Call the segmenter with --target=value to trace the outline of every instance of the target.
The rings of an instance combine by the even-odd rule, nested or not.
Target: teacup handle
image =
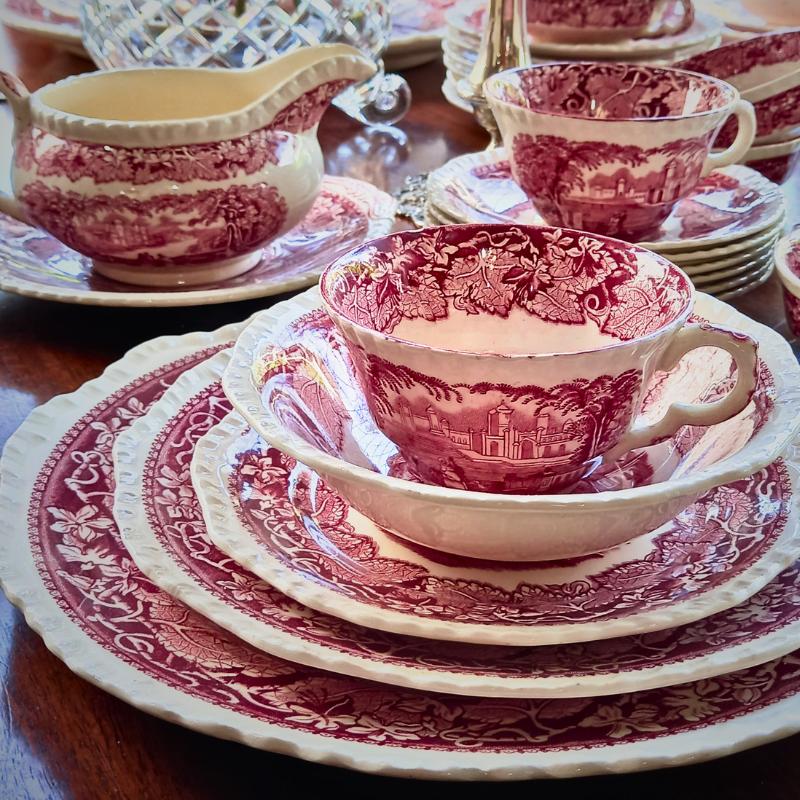
[[[733,106],[732,114],[736,116],[738,121],[738,131],[733,143],[725,150],[718,153],[710,153],[707,157],[701,173],[701,178],[713,170],[739,162],[744,155],[751,146],[756,132],[756,119],[752,104],[748,101],[740,98]]]
[[[715,347],[726,351],[731,355],[737,367],[736,384],[724,397],[709,403],[673,403],[661,419],[652,424],[635,424],[615,447],[604,455],[604,461],[612,462],[628,451],[658,443],[668,438],[684,425],[708,426],[718,424],[729,419],[742,411],[749,403],[757,384],[757,343],[745,334],[706,323],[689,324],[680,331],[662,356],[656,369],[668,371],[673,368],[684,355],[699,347]]]
[[[675,22],[671,24],[664,21],[653,29],[648,28],[644,35],[646,38],[654,38],[675,35],[687,29],[694,21],[694,11],[693,0],[678,0],[682,7],[682,13],[679,19]],[[674,3],[676,0],[666,0],[661,5],[662,9],[657,12],[657,17],[663,16],[663,7],[670,3]]]
[[[14,114],[15,122],[15,133],[28,124],[30,117],[30,95],[27,89],[20,79],[9,73],[0,71],[0,93],[5,96]],[[0,191],[0,212],[26,223],[30,222],[24,210],[16,198]]]

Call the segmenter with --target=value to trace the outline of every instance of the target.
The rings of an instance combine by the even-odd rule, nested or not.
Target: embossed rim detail
[[[144,510],[143,469],[152,447],[165,427],[183,407],[184,403],[218,381],[230,355],[222,353],[183,374],[153,408],[118,438],[115,447],[115,512],[124,540],[139,567],[160,587],[213,621],[266,652],[304,664],[346,674],[417,689],[484,696],[531,697],[588,696],[594,693],[613,694],[703,679],[768,661],[794,650],[800,622],[791,623],[768,635],[703,656],[668,663],[657,667],[627,670],[622,664],[619,673],[591,675],[551,675],[536,678],[514,677],[506,678],[427,669],[422,661],[417,668],[367,656],[352,655],[303,638],[236,608],[202,583],[201,579],[184,571],[160,542]],[[207,435],[231,442],[250,429],[236,413],[227,416]]]
[[[278,86],[267,101],[257,100],[233,114],[223,114],[182,120],[141,122],[93,119],[61,111],[45,102],[46,93],[81,82],[101,79],[109,70],[70,76],[41,88],[30,95],[31,119],[36,126],[65,139],[69,139],[130,147],[142,146],[151,147],[212,142],[240,136],[269,125],[284,107],[318,85],[340,79],[363,80],[372,75],[363,56],[348,54],[353,49],[342,45],[320,45],[332,52],[337,49],[348,53],[332,57],[327,61],[310,67],[297,77],[291,77]],[[134,67],[113,71],[147,72],[154,69],[182,71],[213,72],[212,68],[157,67]]]
[[[743,710],[713,725],[704,725],[673,735],[631,743],[611,742],[601,747],[558,752],[490,753],[424,751],[403,746],[390,748],[334,740],[314,732],[293,731],[206,703],[142,674],[113,654],[98,646],[65,614],[43,584],[32,559],[27,532],[27,499],[41,466],[62,433],[98,402],[152,369],[185,353],[223,344],[237,335],[237,325],[209,334],[190,334],[183,337],[164,337],[141,345],[106,370],[102,377],[88,383],[73,394],[59,397],[33,412],[5,449],[0,499],[8,534],[0,541],[0,579],[9,598],[24,611],[27,621],[43,638],[49,649],[79,676],[144,711],[204,733],[312,761],[380,773],[411,777],[433,777],[464,780],[501,780],[629,771],[698,761],[765,743],[797,731],[800,700],[797,691],[755,711]]]
[[[606,504],[623,506],[634,498],[669,499],[689,490],[700,492],[750,475],[775,460],[800,431],[800,417],[795,413],[800,397],[800,369],[788,343],[777,333],[707,295],[698,292],[695,312],[703,316],[710,312],[722,323],[753,335],[762,350],[770,348],[780,368],[773,370],[776,383],[776,400],[773,414],[747,447],[735,455],[702,470],[696,475],[660,484],[589,495],[584,494],[539,496],[509,495],[473,492],[419,484],[388,477],[342,461],[319,450],[274,422],[274,418],[263,411],[260,393],[252,378],[252,367],[269,338],[273,327],[297,316],[321,307],[319,288],[313,288],[287,302],[258,314],[238,338],[223,377],[224,392],[236,409],[268,442],[323,475],[343,475],[369,485],[376,484],[402,495],[425,497],[440,503],[503,508],[530,507],[556,510],[572,503],[596,502],[600,513]]]

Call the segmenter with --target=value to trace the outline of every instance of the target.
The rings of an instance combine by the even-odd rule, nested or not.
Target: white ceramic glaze
[[[15,198],[0,197],[0,210],[41,227],[72,248],[91,258],[98,272],[114,280],[151,286],[203,284],[232,277],[257,265],[260,249],[299,222],[310,208],[320,188],[323,173],[322,156],[316,137],[317,124],[332,98],[347,85],[370,76],[375,66],[351,47],[330,45],[299,50],[250,70],[224,71],[165,67],[96,72],[69,78],[29,94],[19,79],[0,72],[0,88],[15,113],[13,183]]]

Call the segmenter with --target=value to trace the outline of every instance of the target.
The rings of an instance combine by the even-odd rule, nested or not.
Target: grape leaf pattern
[[[507,317],[513,308],[522,308],[534,317],[567,325],[597,324],[602,330],[624,341],[656,330],[676,317],[688,305],[689,285],[683,276],[654,254],[577,231],[560,229],[465,225],[394,234],[355,251],[331,266],[323,282],[323,291],[335,311],[354,322],[380,332],[391,333],[403,319],[421,318],[434,322],[456,312]],[[649,314],[635,329],[629,323],[616,327],[613,319],[629,320],[646,296]]]

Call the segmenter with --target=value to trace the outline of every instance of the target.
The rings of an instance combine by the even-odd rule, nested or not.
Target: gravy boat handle
[[[630,450],[648,446],[666,440],[684,425],[709,426],[724,422],[742,411],[749,403],[755,390],[758,378],[757,344],[754,339],[742,333],[704,322],[688,324],[679,332],[662,357],[657,369],[667,371],[675,367],[683,356],[698,347],[713,347],[722,349],[729,353],[737,368],[735,385],[722,397],[711,402],[691,403],[676,402],[669,406],[663,417],[651,424],[641,423],[633,426],[616,446],[603,455],[604,463],[611,463]]]
[[[0,94],[4,95],[13,112],[15,121],[14,128],[14,139],[19,130],[30,122],[30,94],[25,86],[19,78],[4,71],[0,71]],[[30,220],[18,200],[11,195],[0,191],[0,212],[26,223],[30,224]]]

